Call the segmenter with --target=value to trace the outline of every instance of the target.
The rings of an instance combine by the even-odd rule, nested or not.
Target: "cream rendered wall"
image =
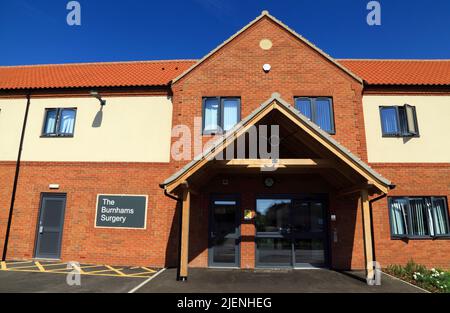
[[[17,159],[18,151],[26,106],[27,99],[0,99],[0,161],[16,161]]]
[[[414,95],[410,96],[391,96],[369,95],[363,97],[363,101],[365,125],[367,144],[369,162],[376,163],[446,163],[450,162],[450,96],[418,96]],[[400,105],[408,104],[416,107],[420,138],[382,138],[381,121],[379,107],[382,106]]]
[[[85,162],[169,162],[172,124],[172,104],[170,98],[163,96],[105,97],[107,103],[103,110],[103,118],[101,126],[97,128],[92,126],[95,117],[100,108],[99,101],[91,97],[65,98],[43,98],[31,99],[31,103],[22,156],[22,161]],[[0,105],[1,110],[0,117],[0,160],[16,160],[17,152],[26,100],[1,100]],[[75,128],[74,138],[41,138],[45,108],[77,107]]]

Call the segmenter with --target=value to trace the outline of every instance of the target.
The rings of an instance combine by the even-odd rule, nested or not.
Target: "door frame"
[[[240,268],[241,264],[241,244],[242,240],[241,235],[241,219],[242,215],[241,198],[240,194],[216,194],[218,193],[209,195],[208,216],[208,267],[213,268]],[[214,201],[236,201],[236,219],[235,223],[236,235],[237,236],[235,246],[235,260],[234,264],[222,263],[218,263],[213,261],[214,252],[214,248],[211,235],[214,221],[213,214]]]
[[[36,226],[35,235],[34,251],[33,253],[34,259],[49,259],[58,260],[61,258],[62,248],[62,241],[64,229],[65,221],[65,216],[67,201],[67,193],[41,193],[40,198],[39,211],[38,213]],[[61,227],[61,231],[58,240],[59,246],[59,250],[56,256],[44,255],[37,256],[38,250],[38,246],[40,241],[39,238],[39,233],[40,223],[43,211],[44,199],[45,197],[49,198],[53,198],[64,199],[63,203],[64,203],[62,210],[61,221],[62,226]]]
[[[323,201],[324,207],[324,226],[325,230],[324,237],[324,260],[325,262],[323,266],[316,266],[312,265],[308,266],[296,266],[295,261],[295,253],[293,241],[294,236],[292,234],[288,237],[281,235],[270,234],[264,235],[259,235],[259,237],[255,231],[255,268],[269,269],[273,268],[292,269],[312,269],[331,268],[331,254],[330,225],[330,198],[329,200],[330,195],[326,193],[303,193],[285,194],[280,193],[276,194],[257,194],[254,200],[255,212],[257,205],[257,200],[262,199],[282,199],[291,200],[290,217],[291,219],[293,201]],[[256,241],[259,238],[289,238],[291,241],[291,265],[285,265],[273,263],[261,264],[258,261],[259,254]]]

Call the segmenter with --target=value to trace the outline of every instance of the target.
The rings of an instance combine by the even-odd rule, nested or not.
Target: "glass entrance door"
[[[309,201],[297,200],[293,202],[292,209],[292,232],[293,248],[294,252],[293,257],[293,263],[295,267],[303,267],[314,266],[321,267],[325,265],[326,261],[326,236],[325,209],[323,201]]]
[[[256,222],[256,228],[257,232],[256,239],[256,265],[262,267],[322,267],[326,265],[326,249],[327,245],[326,216],[326,209],[323,201],[319,200],[303,200],[292,198],[288,198],[280,199],[258,199],[256,209],[257,213]]]
[[[209,261],[209,266],[214,267],[239,267],[239,241],[240,237],[239,218],[239,213],[240,209],[237,200],[232,198],[220,198],[222,199],[213,200],[210,212]]]

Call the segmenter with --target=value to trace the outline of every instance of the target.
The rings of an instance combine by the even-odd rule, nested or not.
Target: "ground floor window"
[[[445,197],[393,197],[389,199],[392,233],[393,237],[408,238],[422,238],[431,237],[450,236],[449,218],[448,214],[447,201]]]

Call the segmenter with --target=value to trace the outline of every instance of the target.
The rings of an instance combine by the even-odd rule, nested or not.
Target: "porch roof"
[[[310,131],[316,138],[321,140],[335,150],[337,150],[332,152],[348,164],[352,164],[357,171],[369,181],[374,182],[379,190],[386,192],[393,187],[392,182],[380,174],[338,142],[329,134],[307,118],[298,110],[282,99],[279,93],[275,93],[258,108],[245,118],[232,129],[218,139],[207,149],[166,180],[160,186],[161,188],[173,190],[181,184],[195,172],[195,168],[205,164],[223,150],[221,147],[225,147],[225,144],[234,141],[231,139],[239,137],[241,132],[247,127],[255,124],[255,120],[259,115],[260,119],[272,111],[266,109],[273,105],[288,110],[283,114],[289,114],[298,122],[300,126]]]

